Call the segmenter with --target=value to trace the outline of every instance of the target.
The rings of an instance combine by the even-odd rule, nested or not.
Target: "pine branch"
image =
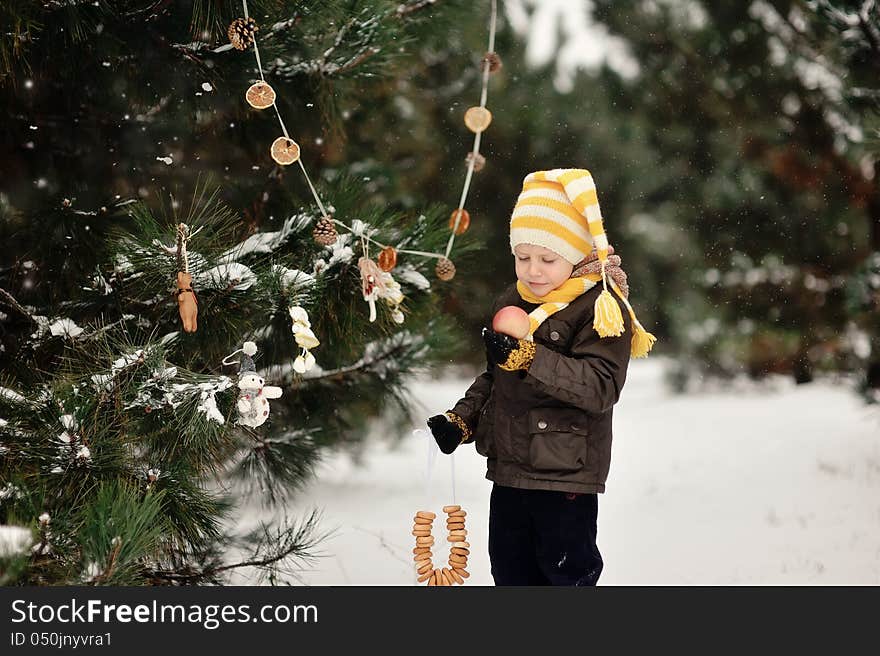
[[[407,3],[403,3],[398,6],[396,10],[396,13],[399,18],[403,18],[420,11],[428,7],[432,7],[437,4],[437,0],[417,0]]]
[[[328,537],[330,533],[315,535],[314,531],[320,519],[318,512],[314,511],[299,525],[288,526],[286,522],[272,534],[270,525],[264,523],[249,536],[245,537],[246,541],[259,541],[252,557],[236,562],[224,564],[210,564],[201,568],[178,569],[174,571],[164,570],[147,570],[145,576],[183,584],[216,583],[222,582],[222,574],[245,568],[255,568],[264,572],[274,579],[280,565],[293,558],[308,560],[315,557],[308,551]]]
[[[36,325],[38,323],[30,313],[21,306],[15,298],[4,289],[0,287],[0,304],[4,305],[20,316],[28,320],[31,324]]]

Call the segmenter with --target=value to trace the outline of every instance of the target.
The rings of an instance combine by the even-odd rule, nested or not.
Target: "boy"
[[[517,283],[504,291],[493,309],[516,304],[529,314],[530,334],[522,340],[484,329],[488,365],[450,412],[429,418],[428,424],[442,452],[449,454],[461,443],[476,442],[477,451],[487,458],[487,479],[494,481],[490,499],[489,548],[492,575],[496,585],[596,585],[604,564],[596,543],[597,494],[604,492],[611,456],[612,410],[623,388],[630,356],[646,356],[655,339],[640,326],[627,300],[627,278],[605,236],[592,176],[583,169],[556,169],[528,174],[510,220],[510,244],[514,255]]]

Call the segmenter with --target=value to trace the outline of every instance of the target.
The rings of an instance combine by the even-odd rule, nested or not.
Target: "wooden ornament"
[[[300,149],[297,143],[286,137],[282,136],[277,138],[271,145],[271,155],[274,161],[281,165],[289,165],[297,161],[300,155]]]
[[[449,221],[449,227],[456,235],[460,235],[467,231],[470,223],[470,217],[468,211],[465,209],[456,209],[451,213]]]
[[[397,260],[397,251],[391,246],[385,246],[380,253],[377,259],[379,267],[386,272],[390,272],[396,266]]]
[[[486,130],[492,122],[492,113],[485,107],[474,106],[467,110],[464,117],[464,121],[469,130],[475,133],[480,133]]]
[[[190,228],[184,223],[179,223],[176,230],[176,258],[178,271],[177,276],[177,297],[179,313],[184,331],[188,333],[195,333],[197,328],[198,303],[192,285],[192,277],[189,270],[187,247],[187,241],[190,235]]]
[[[192,287],[192,276],[180,270],[177,274],[177,284],[178,288],[177,293],[178,308],[184,331],[188,333],[194,333],[197,329],[197,322],[198,306],[196,297]]]
[[[428,540],[433,545],[434,539],[431,535],[432,522],[436,515],[428,511],[418,511],[414,517],[414,527],[412,532],[416,537],[416,546],[413,550],[417,581],[432,586],[451,586],[457,584],[462,585],[469,575],[466,571],[469,543],[462,541],[467,532],[464,528],[464,513],[458,505],[447,505],[442,508],[447,515],[447,525],[461,526],[460,530],[450,532],[447,541],[451,543],[447,561],[448,567],[435,568],[431,560],[432,554],[428,547]]]
[[[262,81],[254,84],[249,87],[246,93],[246,100],[253,108],[261,110],[270,107],[274,104],[276,98],[276,94],[271,86],[267,83]]]

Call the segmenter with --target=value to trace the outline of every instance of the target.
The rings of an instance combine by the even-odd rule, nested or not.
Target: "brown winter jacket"
[[[625,332],[619,337],[600,338],[593,328],[593,306],[603,286],[598,285],[573,301],[570,305],[546,319],[535,332],[536,355],[528,371],[507,371],[493,365],[478,377],[451,411],[460,416],[474,433],[468,441],[475,441],[478,453],[487,457],[487,479],[504,486],[584,493],[604,493],[611,457],[612,431],[612,407],[618,400],[625,381],[630,356],[631,326],[629,314],[618,299],[625,322]],[[529,313],[538,306],[522,300],[513,284],[496,301],[492,314],[505,305],[517,305]]]

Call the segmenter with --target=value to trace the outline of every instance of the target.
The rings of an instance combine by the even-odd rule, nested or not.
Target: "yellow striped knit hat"
[[[582,169],[553,169],[555,170],[533,172],[525,177],[522,190],[513,211],[510,224],[510,241],[512,250],[519,244],[526,243],[545,247],[557,253],[574,266],[588,256],[595,249],[603,265],[608,256],[608,241],[605,234],[594,181],[589,171]]]
[[[568,294],[573,298],[601,280],[604,288],[595,303],[593,325],[600,337],[620,336],[625,329],[621,309],[608,290],[609,278],[605,273],[609,245],[604,229],[594,181],[589,171],[582,169],[555,169],[530,173],[524,178],[522,190],[512,213],[510,224],[510,243],[512,252],[517,245],[525,243],[545,247],[557,253],[575,267],[595,249],[601,265],[601,273],[597,276],[587,274],[582,287],[567,285],[558,296]],[[632,320],[633,330],[631,354],[635,357],[644,357],[651,350],[656,338],[643,328],[627,298],[611,279],[610,285],[627,309]],[[543,318],[567,305],[567,297],[563,303],[545,303],[536,310]]]

